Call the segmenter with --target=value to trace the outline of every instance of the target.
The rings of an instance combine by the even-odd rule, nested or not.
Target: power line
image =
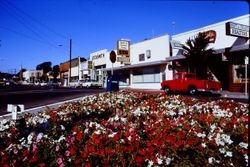
[[[29,18],[33,21],[39,24],[47,29],[53,33],[57,35],[66,40],[67,40],[67,37],[66,37],[58,32],[54,30],[45,24],[39,21],[24,11],[22,10],[12,3],[8,1],[5,2],[9,4],[9,6],[11,6],[15,8],[15,9]]]
[[[53,47],[58,48],[56,44],[54,44],[59,42],[55,42],[53,39],[49,41],[50,36],[43,32],[38,28],[34,26],[31,22],[27,20],[27,16],[28,17],[33,21],[34,24],[34,21],[40,24],[43,24],[35,20],[35,19],[27,14],[13,5],[9,4],[9,3],[2,4],[4,3],[0,3],[0,4],[7,13],[16,20],[27,29],[33,33],[34,34],[36,38],[31,37],[22,33],[5,28],[5,29],[15,33],[21,34],[26,37],[35,40]],[[13,11],[13,7],[15,8]],[[24,13],[25,15],[25,16],[23,15]],[[58,32],[57,35],[59,34]],[[26,19],[25,17],[26,15]],[[12,6],[12,9],[11,7]],[[55,34],[55,31],[54,32]],[[51,42],[52,41],[54,42]]]
[[[42,36],[36,31],[31,27],[33,26],[29,26],[31,25],[23,20],[25,19],[21,19],[23,18],[21,17],[16,16],[16,13],[15,12],[11,12],[9,11],[7,6],[3,6],[3,8],[8,14],[14,18],[21,24],[30,31],[36,35],[36,37],[39,37],[37,38],[47,43],[50,43],[48,44],[53,46],[54,45],[49,42]]]

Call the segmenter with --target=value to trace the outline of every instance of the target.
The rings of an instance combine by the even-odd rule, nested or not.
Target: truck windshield
[[[176,80],[180,79],[180,74],[176,74],[175,77]]]

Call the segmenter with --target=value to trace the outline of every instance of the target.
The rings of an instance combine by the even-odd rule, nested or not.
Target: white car
[[[90,88],[91,87],[102,87],[102,83],[101,83],[97,81],[92,80],[89,80],[82,82],[82,87]]]
[[[82,87],[82,82],[84,81],[80,80],[74,80],[76,81],[69,82],[69,87],[77,88]]]

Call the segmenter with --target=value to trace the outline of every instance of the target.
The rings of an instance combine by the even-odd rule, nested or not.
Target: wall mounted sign
[[[115,61],[119,62],[124,63],[129,63],[130,61],[130,42],[127,40],[118,40],[117,43],[117,60]]]
[[[99,58],[104,58],[104,53],[99,54],[95,55],[92,57],[92,60],[101,59]]]
[[[110,61],[113,63],[115,63],[116,59],[116,55],[115,51],[112,50],[110,53]]]
[[[182,42],[173,40],[172,39],[171,44],[172,48],[177,49],[184,49],[182,48],[183,44],[180,43]]]
[[[212,30],[208,30],[208,31],[203,32],[206,36],[206,37],[209,41],[209,43],[214,43],[216,39],[216,31]]]
[[[236,37],[249,38],[249,31],[250,27],[246,25],[241,24],[232,22],[227,22],[226,25],[226,35],[234,36]]]
[[[117,43],[117,54],[120,55],[124,55],[128,56],[129,54],[130,42],[127,40],[118,40]]]

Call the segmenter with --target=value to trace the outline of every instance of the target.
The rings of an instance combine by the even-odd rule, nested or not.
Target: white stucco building
[[[43,74],[43,70],[28,70],[22,73],[24,81],[27,81],[29,83],[34,83],[41,80],[39,79],[41,78]]]
[[[245,60],[249,55],[249,30],[250,16],[249,14],[241,16],[210,25],[197,29],[172,36],[173,57],[168,60],[178,60],[173,62],[175,65],[179,61],[183,61],[184,56],[182,54],[182,50],[176,45],[180,44],[184,44],[189,38],[193,38],[199,33],[207,33],[208,37],[211,39],[211,43],[209,44],[209,48],[213,48],[215,51],[213,55],[211,55],[210,60],[209,69],[217,78],[222,83],[223,89],[233,91],[244,91],[244,83],[250,81],[245,81],[245,75],[244,71],[245,65]],[[179,67],[179,68],[175,66],[175,70],[185,70]]]
[[[110,58],[110,51],[106,49],[95,52],[90,54],[90,60],[93,61],[93,70],[94,74],[93,78],[101,81],[106,87],[106,81],[107,77],[111,75],[112,67],[113,66],[113,69],[114,74],[119,76],[120,82],[120,87],[134,88],[147,89],[160,89],[160,82],[166,78],[171,79],[173,75],[172,74],[172,69],[167,67],[170,65],[171,67],[171,62],[167,62],[165,59],[170,56],[169,45],[169,35],[166,34],[155,38],[149,39],[136,43],[130,45],[130,62],[125,63],[117,61],[112,65]],[[114,51],[118,54],[116,48]]]

